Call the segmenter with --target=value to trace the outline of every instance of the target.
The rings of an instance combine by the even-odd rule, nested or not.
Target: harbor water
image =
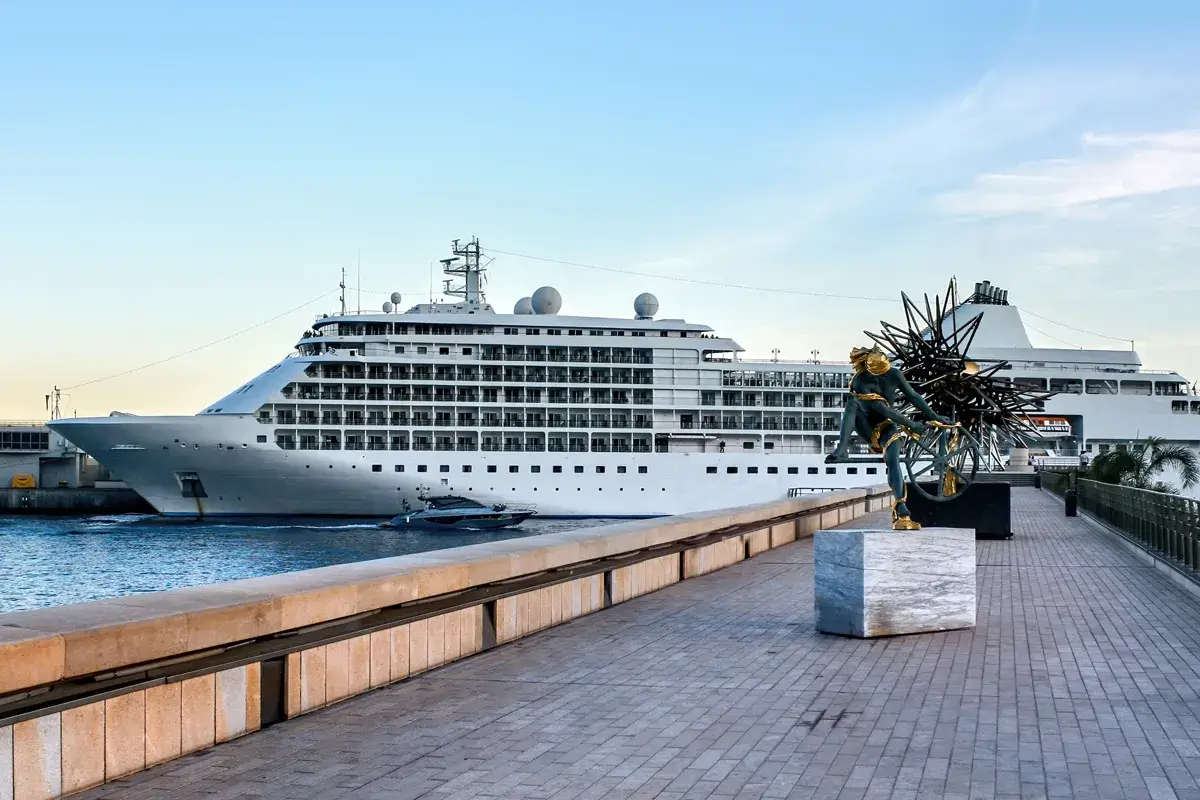
[[[266,521],[171,521],[152,514],[72,517],[30,516],[0,516],[0,613],[255,577],[605,524],[605,519],[531,520],[514,529],[491,531],[400,530],[380,527],[380,519],[346,520],[291,518]]]

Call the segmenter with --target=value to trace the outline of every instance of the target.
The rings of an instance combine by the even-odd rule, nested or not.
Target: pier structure
[[[748,797],[1008,797],[1200,798],[1200,606],[1194,585],[1090,518],[1065,516],[1062,501],[1044,490],[1014,489],[1014,539],[977,542],[978,614],[974,629],[867,640],[820,634],[814,628],[812,531],[834,526],[887,526],[886,493],[847,492],[688,518],[638,522],[114,601],[0,616],[0,659],[21,668],[1,673],[0,757],[11,746],[14,797],[55,796],[93,785],[82,798]]]

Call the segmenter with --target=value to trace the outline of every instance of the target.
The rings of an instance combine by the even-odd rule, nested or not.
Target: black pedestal
[[[907,503],[913,520],[925,527],[944,527],[973,528],[976,532],[976,539],[1007,539],[1012,537],[1011,510],[1011,485],[1007,483],[977,482],[968,487],[960,496],[945,502],[930,501],[912,489],[908,494]],[[936,484],[921,484],[929,492],[936,492]]]

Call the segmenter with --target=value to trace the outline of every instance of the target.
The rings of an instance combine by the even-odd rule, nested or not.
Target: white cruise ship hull
[[[708,453],[605,453],[282,450],[272,441],[257,441],[268,430],[248,414],[150,417],[122,416],[52,421],[51,427],[110,468],[165,516],[315,515],[320,516],[394,516],[405,501],[418,508],[421,493],[461,494],[484,503],[535,503],[540,517],[647,517],[711,510],[783,498],[791,490],[826,491],[880,484],[884,479],[883,464],[827,467],[820,454]],[[190,496],[181,478],[197,477],[203,496]]]

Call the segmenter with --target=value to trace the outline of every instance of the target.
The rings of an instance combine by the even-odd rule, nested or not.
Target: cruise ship
[[[825,454],[834,450],[852,368],[846,363],[748,361],[737,342],[704,325],[658,316],[658,301],[648,293],[636,297],[630,318],[578,317],[559,313],[562,299],[553,287],[543,287],[517,303],[513,313],[498,313],[485,301],[485,263],[477,240],[457,242],[443,265],[450,302],[418,303],[402,313],[397,295],[378,312],[323,315],[303,334],[288,357],[193,416],[137,416],[115,412],[110,417],[57,419],[49,426],[122,478],[165,516],[294,515],[389,516],[431,494],[456,494],[484,502],[534,503],[541,516],[647,517],[741,505],[802,493],[878,484],[884,480],[883,464],[824,464]],[[1062,455],[1102,452],[1148,434],[1200,447],[1200,399],[1179,373],[1145,371],[1135,351],[1034,348],[1008,293],[984,282],[955,311],[958,325],[974,314],[983,317],[969,355],[981,364],[1008,362],[1007,379],[1030,389],[1056,392],[1036,419],[1045,452]]]

